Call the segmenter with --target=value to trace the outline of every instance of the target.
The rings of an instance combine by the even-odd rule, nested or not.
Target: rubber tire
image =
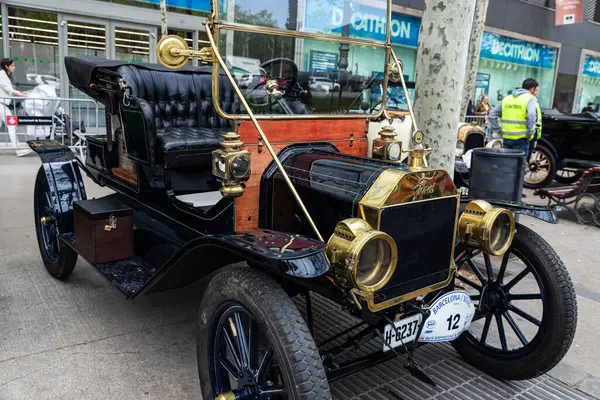
[[[47,256],[42,244],[41,223],[41,216],[38,211],[40,206],[40,202],[47,179],[43,165],[41,166],[36,177],[34,189],[34,213],[36,233],[40,253],[45,267],[49,274],[55,278],[61,280],[65,280],[72,272],[77,262],[78,254],[62,241],[59,242],[59,255],[56,261],[52,262]]]
[[[576,183],[583,175],[583,172],[578,172],[573,176],[569,178],[562,177],[558,175],[558,170],[557,173],[554,178],[559,183],[568,185]]]
[[[212,399],[216,397],[211,388],[208,360],[208,335],[210,331],[210,323],[214,322],[215,317],[214,312],[222,302],[233,300],[239,302],[251,312],[258,322],[261,329],[266,334],[281,368],[284,380],[290,386],[298,389],[293,393],[288,394],[288,398],[296,400],[331,399],[329,385],[319,353],[313,338],[304,320],[292,300],[275,281],[266,275],[252,268],[235,266],[225,268],[212,279],[203,295],[199,311],[197,343],[198,369],[203,399]]]
[[[557,171],[556,158],[554,154],[549,147],[543,144],[539,143],[536,148],[531,151],[537,151],[542,152],[546,156],[550,163],[550,170],[547,177],[539,183],[535,184],[530,184],[524,181],[524,188],[535,189],[544,188],[550,185],[555,178]]]
[[[540,236],[530,229],[517,223],[513,247],[532,263],[533,267],[538,273],[546,291],[547,309],[552,319],[548,321],[547,329],[541,341],[527,354],[519,359],[498,359],[483,354],[475,347],[471,345],[470,338],[462,335],[452,343],[457,352],[470,364],[477,368],[498,379],[517,380],[529,379],[542,375],[556,366],[566,354],[572,343],[576,331],[577,319],[577,305],[576,294],[567,270],[561,259],[547,242]]]

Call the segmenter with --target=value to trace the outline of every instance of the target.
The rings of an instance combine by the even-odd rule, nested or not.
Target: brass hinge
[[[263,145],[263,141],[261,137],[259,137],[258,140],[258,153],[262,153],[263,149],[262,151]]]
[[[354,132],[350,132],[350,147],[353,147],[353,141],[355,140],[354,137]]]

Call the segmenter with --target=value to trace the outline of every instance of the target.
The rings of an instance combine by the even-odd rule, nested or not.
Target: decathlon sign
[[[349,1],[331,0],[307,0],[304,28],[306,31],[337,35],[346,34],[354,38],[360,38],[381,41],[386,41],[386,9],[354,3]],[[420,18],[396,13],[392,13],[391,31],[393,44],[417,47],[421,22]],[[343,32],[344,27],[347,27],[347,32]]]
[[[538,44],[510,38],[495,34],[485,32],[482,39],[480,56],[484,58],[530,66],[541,68],[553,68],[556,57],[556,49],[548,46]]]
[[[583,75],[592,77],[596,78],[600,78],[600,58],[590,56],[586,56],[584,62],[584,64]]]

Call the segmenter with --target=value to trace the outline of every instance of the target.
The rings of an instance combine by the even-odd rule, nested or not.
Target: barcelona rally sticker
[[[458,290],[447,293],[436,300],[428,309],[432,312],[425,322],[422,332],[418,340],[421,342],[445,342],[454,340],[463,332],[469,328],[474,315],[474,306],[469,294],[465,291]]]

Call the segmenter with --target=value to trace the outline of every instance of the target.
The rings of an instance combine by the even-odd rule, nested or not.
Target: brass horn
[[[202,63],[210,63],[214,62],[213,53],[210,47],[203,48],[198,51],[191,50],[184,39],[176,35],[166,35],[161,38],[157,44],[156,49],[158,60],[162,65],[168,68],[175,69],[183,67],[187,62],[191,58],[197,57]]]

